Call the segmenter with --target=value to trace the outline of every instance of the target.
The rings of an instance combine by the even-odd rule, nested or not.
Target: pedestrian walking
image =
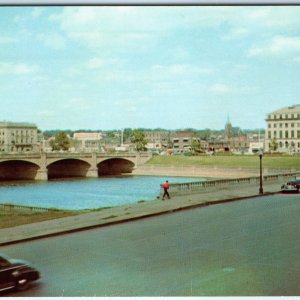
[[[169,186],[169,184],[167,180],[163,185],[164,193],[162,199],[162,200],[166,200],[164,199],[166,195],[167,196],[169,200],[170,198],[170,196],[168,192]]]

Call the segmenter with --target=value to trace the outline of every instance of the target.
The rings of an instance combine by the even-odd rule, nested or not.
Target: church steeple
[[[226,139],[231,138],[233,134],[232,130],[232,126],[229,118],[229,114],[227,117],[227,121],[225,125],[225,137]]]

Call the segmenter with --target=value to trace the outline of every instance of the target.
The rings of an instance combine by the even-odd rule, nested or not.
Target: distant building
[[[266,133],[265,138],[265,151],[269,152],[285,152],[289,153],[300,152],[300,105],[292,105],[294,106],[285,107],[274,111],[268,114],[266,119],[267,125]]]
[[[249,148],[249,141],[247,137],[247,135],[240,135],[238,136],[234,136],[228,139],[228,146],[230,151],[233,152],[239,152],[243,153],[248,152]]]
[[[147,143],[146,148],[149,149],[154,150],[158,150],[167,149],[170,139],[170,135],[169,131],[165,130],[146,130],[142,132],[144,132],[145,138],[147,141]]]
[[[172,132],[172,136],[171,140],[173,144],[173,148],[174,152],[184,152],[191,151],[193,142],[194,141],[198,140],[200,143],[200,139],[196,137],[195,133],[191,131],[177,131],[173,133]]]
[[[264,141],[256,142],[251,141],[249,144],[249,148],[248,152],[249,154],[253,154],[257,153],[261,150],[264,149]]]
[[[74,139],[85,140],[98,140],[102,139],[102,132],[74,132],[73,137]]]
[[[239,130],[239,132],[235,134],[233,132],[233,128],[228,117],[228,119],[225,125],[224,134],[224,150],[227,151],[233,152],[242,153],[248,152],[249,148],[249,141],[248,136],[244,134]]]
[[[39,148],[37,138],[38,133],[37,132],[37,127],[35,124],[27,123],[2,122],[0,123],[0,152],[8,153],[11,152],[22,152],[35,151],[33,152],[39,151]]]
[[[228,141],[225,141],[223,137],[224,136],[216,136],[212,135],[208,140],[208,151],[213,152],[220,152],[229,151],[229,145]]]
[[[102,132],[75,132],[73,135],[72,145],[73,144],[72,150],[75,151],[83,151],[90,152],[97,151],[95,152],[101,151],[103,150],[101,141],[102,139]]]
[[[225,125],[225,131],[224,129],[225,135],[225,139],[230,139],[233,135],[232,125],[229,119],[229,116]]]

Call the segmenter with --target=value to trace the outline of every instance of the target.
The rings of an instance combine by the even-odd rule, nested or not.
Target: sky
[[[266,128],[266,114],[280,108],[300,103],[300,6],[76,6],[1,6],[0,11],[0,121],[23,122],[35,123],[40,130],[61,129],[81,129],[104,130],[128,128],[205,129],[223,129],[228,118],[232,125],[244,129]]]

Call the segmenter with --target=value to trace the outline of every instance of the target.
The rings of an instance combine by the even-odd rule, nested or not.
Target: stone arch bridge
[[[151,154],[143,153],[124,153],[120,154],[92,153],[47,153],[41,153],[4,154],[0,154],[0,180],[47,180],[53,178],[76,177],[97,177],[103,175],[115,175],[127,173],[131,173],[134,168],[143,164],[153,156]]]

